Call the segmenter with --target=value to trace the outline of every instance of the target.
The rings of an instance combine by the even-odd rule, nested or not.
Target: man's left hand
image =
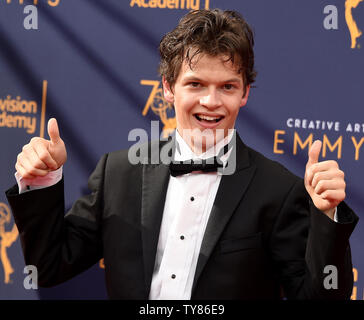
[[[335,210],[339,203],[344,200],[346,195],[345,192],[346,184],[344,178],[344,172],[340,170],[337,162],[333,160],[318,162],[322,144],[320,140],[314,142],[309,150],[304,180],[306,189],[316,207],[323,212],[333,220],[334,220],[334,216]]]

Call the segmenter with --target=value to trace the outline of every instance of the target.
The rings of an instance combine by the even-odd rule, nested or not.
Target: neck
[[[204,153],[213,148],[214,148],[216,154],[226,143],[229,142],[235,130],[236,129],[232,129],[222,130],[224,129],[214,131],[210,130],[207,132],[205,131],[201,133],[200,131],[196,132],[196,130],[182,130],[177,129],[178,134],[184,141],[195,155],[199,156]]]

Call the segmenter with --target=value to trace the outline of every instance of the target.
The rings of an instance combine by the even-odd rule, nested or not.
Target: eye
[[[233,89],[234,86],[231,84],[224,84],[223,88],[224,86],[224,89],[229,90]]]
[[[190,82],[189,85],[190,86],[194,88],[198,88],[200,85],[200,83],[198,82]]]

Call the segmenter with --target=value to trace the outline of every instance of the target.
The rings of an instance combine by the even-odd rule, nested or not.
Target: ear
[[[243,96],[241,100],[240,107],[244,107],[247,103],[249,95],[250,90],[250,86],[249,84],[246,88],[245,93],[245,95]]]
[[[167,81],[163,75],[162,79],[163,87],[163,91],[164,97],[168,102],[173,104],[174,102],[174,95],[169,83]]]

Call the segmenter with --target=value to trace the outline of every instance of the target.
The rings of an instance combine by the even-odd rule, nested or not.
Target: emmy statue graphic
[[[9,208],[3,203],[0,203],[0,253],[1,261],[3,266],[4,274],[4,283],[6,284],[11,283],[10,276],[14,271],[11,264],[6,251],[16,240],[18,236],[18,229],[14,223],[12,230],[8,232],[5,229],[5,224],[10,224],[11,216]]]
[[[352,13],[352,9],[358,7],[359,3],[363,1],[364,0],[346,0],[345,5],[345,16],[348,27],[350,32],[351,38],[351,48],[353,49],[357,47],[357,39],[362,35],[362,31],[360,31],[355,20],[354,19]]]
[[[162,137],[166,138],[172,133],[173,133],[176,127],[176,119],[174,113],[174,109],[173,105],[166,101],[163,95],[162,88],[159,87],[160,83],[159,81],[146,80],[142,80],[141,83],[143,85],[152,85],[153,87],[149,97],[142,113],[144,117],[145,116],[150,107],[154,113],[159,116],[164,126],[162,130]]]
[[[163,138],[166,138],[175,130],[176,126],[176,118],[174,117],[168,118],[168,114],[169,110],[170,112],[174,111],[173,105],[166,101],[163,96],[162,89],[160,88],[155,93],[153,101],[151,105],[152,110],[155,114],[159,116],[164,126],[162,130],[163,134]]]

